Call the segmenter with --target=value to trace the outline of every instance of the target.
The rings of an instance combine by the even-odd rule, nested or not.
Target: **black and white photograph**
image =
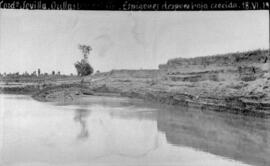
[[[118,9],[111,3],[106,6],[109,10],[77,10],[79,3],[51,3],[51,9],[40,1],[34,2],[10,2],[0,1],[0,166],[270,166],[270,66],[269,43],[269,3],[240,3],[243,10],[207,10],[211,7],[234,7],[233,4],[206,4],[200,6],[201,10],[194,10],[194,4],[170,5],[166,2],[163,6],[158,4],[147,5],[131,4],[127,1]],[[260,6],[259,10],[250,10]]]

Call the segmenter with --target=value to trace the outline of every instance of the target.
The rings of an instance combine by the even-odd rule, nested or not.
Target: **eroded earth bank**
[[[56,101],[71,102],[80,98],[80,96],[89,95],[104,95],[123,96],[147,100],[164,104],[177,105],[202,109],[219,111],[223,111],[260,116],[270,116],[270,63],[269,50],[254,50],[254,51],[202,57],[191,58],[187,59],[183,58],[170,59],[166,64],[161,64],[157,70],[113,70],[109,72],[99,73],[84,78],[64,79],[60,81],[54,80],[42,80],[42,87],[40,82],[29,87],[28,85],[28,89],[35,99],[42,101]],[[12,90],[6,87],[0,90],[5,93],[15,91],[16,93],[16,88]],[[27,88],[23,87],[19,92],[23,92]]]

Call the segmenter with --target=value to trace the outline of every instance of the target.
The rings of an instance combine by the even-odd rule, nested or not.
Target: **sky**
[[[148,12],[136,11],[74,11],[22,10],[0,9],[0,73],[8,72],[32,72],[40,68],[42,72],[60,71],[65,74],[76,73],[74,63],[82,58],[82,54],[78,48],[79,43],[89,45],[94,49],[90,52],[89,60],[95,71],[108,71],[112,69],[157,69],[159,64],[164,64],[170,59],[180,57],[185,58],[259,49],[269,49],[269,14],[267,10],[263,11],[176,11],[169,12],[155,11]]]

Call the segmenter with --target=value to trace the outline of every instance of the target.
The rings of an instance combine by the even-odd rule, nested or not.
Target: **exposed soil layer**
[[[43,89],[32,95],[36,99],[42,101],[72,100],[84,95],[118,95],[143,99],[160,103],[174,105],[181,105],[191,107],[196,107],[205,110],[225,111],[256,116],[270,116],[270,61],[269,50],[255,50],[255,51],[203,57],[191,58],[187,59],[183,58],[179,58],[170,60],[165,64],[160,65],[158,70],[113,70],[109,72],[102,73],[98,73],[94,75],[82,78],[83,80],[70,81],[70,80],[60,82],[50,82],[50,84],[45,84],[40,88],[33,88],[33,91]]]

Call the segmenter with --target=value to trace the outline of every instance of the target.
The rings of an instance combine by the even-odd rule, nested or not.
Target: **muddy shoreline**
[[[170,60],[165,64],[160,65],[158,70],[113,70],[109,72],[97,73],[91,76],[83,77],[65,78],[60,81],[52,80],[48,82],[36,83],[29,85],[14,86],[0,87],[0,93],[27,94],[32,94],[33,98],[41,102],[52,101],[61,101],[68,102],[86,95],[111,96],[119,96],[142,99],[156,103],[197,108],[201,110],[210,110],[222,112],[229,112],[254,116],[265,117],[270,117],[270,63],[269,50],[256,50],[246,52],[186,59],[180,58]]]
[[[270,103],[262,103],[250,102],[252,103],[245,102],[244,97],[231,97],[215,98],[209,99],[191,95],[186,92],[182,93],[152,90],[141,90],[119,91],[106,86],[107,85],[97,86],[89,86],[78,84],[66,84],[64,85],[51,85],[41,90],[33,86],[31,87],[27,86],[27,88],[19,87],[5,88],[5,90],[0,93],[17,94],[24,94],[31,95],[33,99],[37,100],[41,102],[54,102],[69,103],[80,100],[80,98],[91,95],[96,96],[126,97],[140,99],[150,102],[169,105],[179,106],[198,109],[202,111],[209,111],[207,110],[222,112],[228,112],[236,114],[242,114],[250,116],[263,117],[270,117],[270,113],[267,108],[270,108]]]

